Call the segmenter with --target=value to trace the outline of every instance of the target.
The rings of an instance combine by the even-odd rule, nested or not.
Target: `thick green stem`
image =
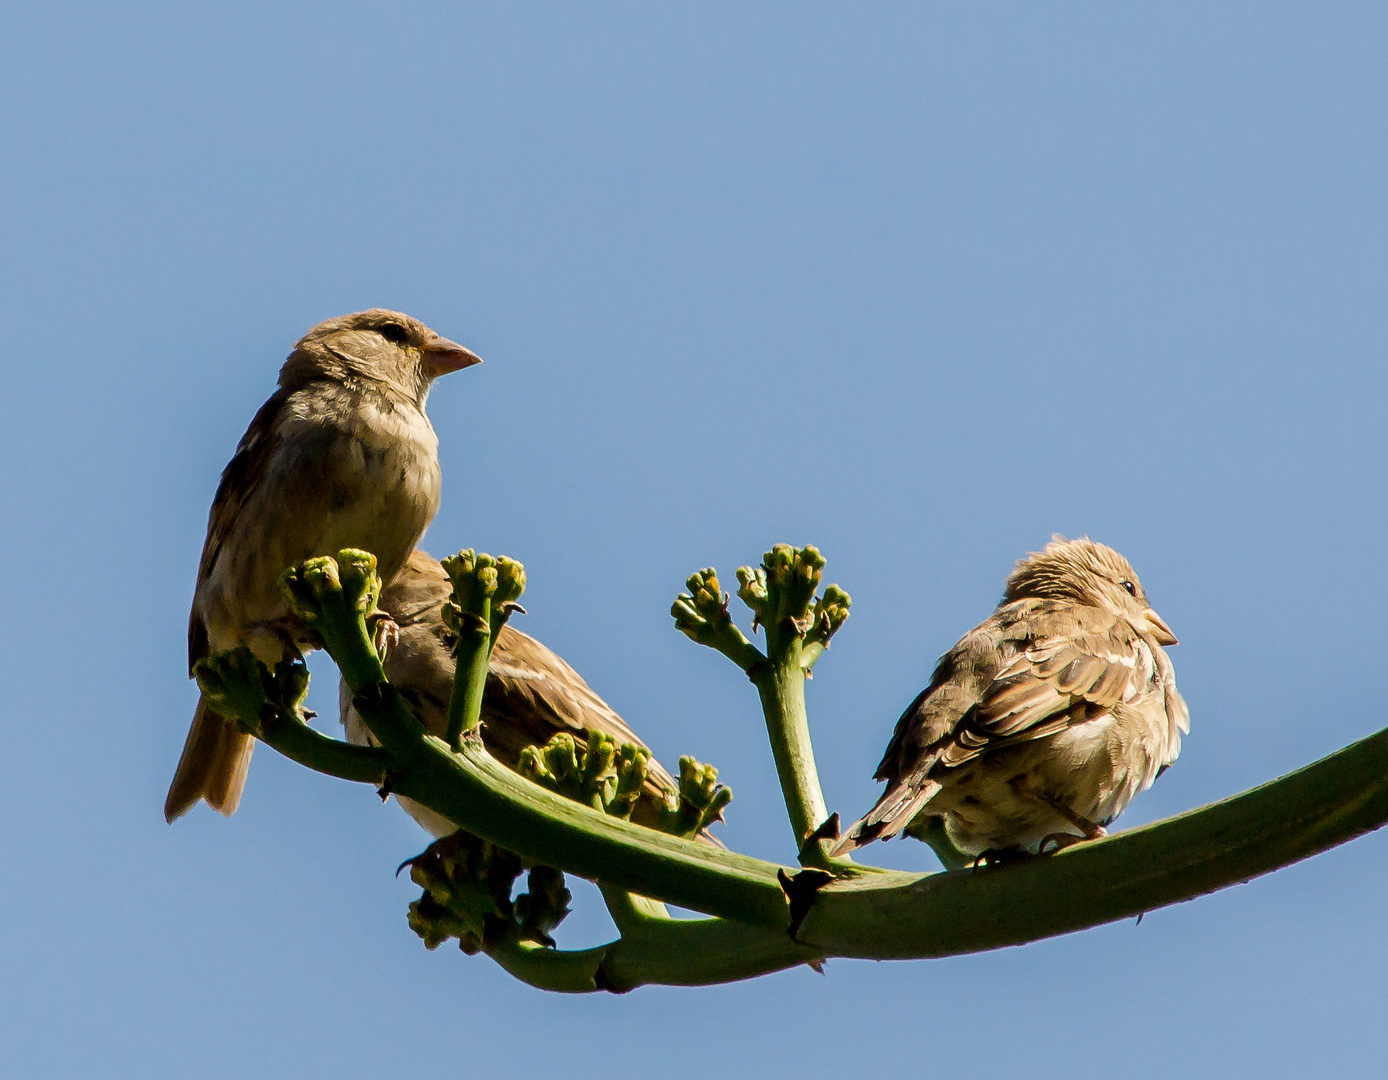
[[[798,937],[829,955],[884,959],[946,956],[1024,943],[1133,916],[1249,880],[1382,827],[1388,820],[1388,732],[1388,728],[1305,768],[1229,799],[1101,840],[1078,844],[1057,854],[998,868],[932,874],[903,883],[876,878],[836,881],[822,890]]]
[[[671,918],[663,903],[605,885],[599,884],[600,889],[607,909],[618,929],[624,936],[643,929],[646,923],[655,920],[667,920]]]
[[[562,990],[625,989],[644,983],[701,984],[743,978],[823,957],[847,956],[879,959],[944,956],[1017,944],[1124,918],[1242,882],[1353,838],[1388,823],[1388,729],[1270,784],[1172,819],[1014,865],[922,875],[886,871],[829,881],[814,892],[825,875],[802,877],[791,890],[810,903],[792,941],[789,906],[773,865],[619,821],[527,782],[489,757],[476,737],[465,737],[458,752],[427,733],[384,679],[362,617],[330,618],[324,604],[322,635],[354,693],[357,710],[392,761],[393,787],[467,830],[521,856],[620,890],[721,916],[713,920],[667,920],[645,901],[618,903],[624,939],[600,949],[569,953],[512,942],[494,946],[497,961],[534,984]],[[803,670],[797,647],[775,636],[790,628],[768,626],[768,662],[751,673],[761,695],[797,838],[818,826],[824,811],[805,724]],[[237,719],[257,726],[256,679],[232,662],[219,671],[228,701],[249,714]],[[301,731],[291,732],[297,760],[347,773],[368,759],[329,752]],[[282,739],[272,724],[262,737]]]
[[[797,851],[828,816],[818,776],[809,734],[805,698],[805,673],[800,664],[798,645],[792,642],[775,661],[769,661],[753,671],[752,680],[759,693],[775,762],[795,840]]]
[[[463,735],[475,730],[480,722],[481,708],[493,639],[486,619],[464,616],[465,626],[458,636],[456,674],[448,709],[447,742],[453,749],[459,749]]]
[[[626,944],[590,952],[592,972],[607,955],[600,982],[617,988],[658,981],[685,985],[747,977],[819,957],[846,956],[880,959],[944,956],[1017,944],[1129,917],[1247,880],[1352,839],[1388,823],[1388,728],[1295,773],[1233,798],[1154,824],[1015,865],[923,875],[888,872],[831,882],[819,892],[793,943],[785,933],[787,906],[775,878],[776,866],[620,822],[518,779],[468,739],[459,755],[427,736],[396,698],[385,720],[379,714],[391,692],[383,687],[363,716],[401,769],[395,789],[521,856],[622,889],[733,917],[749,925],[701,920],[625,919]],[[555,952],[551,961],[529,949],[497,961],[527,970],[538,986],[573,980],[570,975],[540,977],[534,972],[588,964]],[[316,767],[314,754],[298,754],[295,759]],[[279,743],[274,725],[263,736]],[[644,930],[660,925],[659,939]]]
[[[611,947],[604,965],[604,980],[610,988],[624,990],[647,984],[695,986],[715,984],[745,979],[819,960],[821,956],[812,948],[791,940],[785,933],[770,933],[723,919],[671,919],[651,922],[648,933],[628,936]]]
[[[627,935],[607,945],[585,950],[558,950],[512,939],[486,946],[485,952],[509,973],[535,987],[560,992],[578,993],[604,990],[621,993],[646,985],[702,986],[737,981],[821,960],[812,949],[792,941],[785,934],[773,934],[717,919],[685,920],[651,920],[645,933]]]
[[[393,779],[393,790],[428,807],[469,832],[533,861],[667,902],[769,928],[784,929],[789,923],[788,905],[773,865],[625,822],[555,794],[524,779],[491,758],[476,738],[466,738],[460,751],[452,753],[442,741],[425,734],[391,686],[378,683],[354,697],[354,705],[374,736],[398,763],[400,772]]]
[[[429,734],[386,680],[365,621],[365,605],[339,586],[333,560],[314,560],[312,575],[290,571],[296,610],[314,624],[353,694],[353,705],[380,746],[393,759],[392,790],[418,802],[466,830],[524,858],[649,897],[756,926],[782,931],[789,926],[789,904],[772,864],[630,824],[557,795],[521,777],[492,759],[474,733],[464,738],[458,751]],[[347,578],[358,587],[363,575]]]
[[[604,958],[613,946],[607,945],[585,950],[562,950],[550,948],[534,943],[509,940],[484,947],[484,952],[509,974],[535,988],[559,993],[590,993],[606,988],[598,984],[598,974]]]
[[[261,721],[259,733],[260,738],[286,757],[313,770],[345,780],[382,785],[392,765],[392,757],[382,749],[352,745],[319,733],[300,720],[278,713],[271,719]]]

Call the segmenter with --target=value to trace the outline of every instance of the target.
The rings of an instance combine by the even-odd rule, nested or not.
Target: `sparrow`
[[[544,744],[561,731],[571,734],[580,748],[585,748],[590,733],[603,733],[622,743],[646,747],[624,721],[563,659],[533,638],[506,624],[501,630],[490,659],[481,712],[483,744],[494,758],[514,770],[525,747]],[[443,622],[442,609],[452,587],[440,563],[421,550],[414,551],[395,580],[383,590],[378,605],[398,627],[398,636],[384,664],[387,677],[430,733],[443,738],[447,729],[447,711],[454,680],[453,635]],[[642,794],[633,808],[632,821],[654,827],[669,796],[678,796],[678,784],[652,756]],[[371,745],[370,733],[352,706],[349,688],[340,682],[340,717],[349,743]],[[455,824],[407,798],[398,798],[403,808],[422,826],[438,838],[456,832]]]
[[[930,683],[901,715],[875,777],[888,785],[874,807],[843,836],[834,849],[836,855],[903,831],[921,837],[941,818],[947,838],[962,853],[976,858],[1037,853],[1105,835],[1106,827],[1177,758],[1190,719],[1163,646],[1178,644],[1173,632],[1148,603],[1147,595],[1129,562],[1115,550],[1086,538],[1067,540],[1057,535],[1044,549],[1016,563],[996,612],[941,657]]]
[[[376,308],[324,321],[299,340],[280,370],[277,390],[258,411],[222,475],[210,512],[189,622],[189,668],[211,653],[244,645],[270,666],[315,644],[291,615],[276,583],[285,567],[350,546],[374,552],[383,582],[397,574],[438,508],[440,483],[436,435],[423,409],[434,378],[481,362],[475,354],[402,313]],[[239,804],[254,740],[200,700],[165,802],[165,819],[172,822],[202,799],[226,816]]]

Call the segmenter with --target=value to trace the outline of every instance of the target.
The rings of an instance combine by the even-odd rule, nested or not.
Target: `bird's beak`
[[[1178,640],[1170,628],[1154,610],[1148,608],[1144,613],[1152,637],[1162,646],[1174,646],[1178,644]]]
[[[482,363],[481,358],[466,348],[448,339],[437,336],[421,347],[423,369],[431,379],[451,372]]]

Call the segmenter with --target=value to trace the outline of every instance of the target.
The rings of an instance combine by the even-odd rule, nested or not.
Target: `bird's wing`
[[[206,538],[200,561],[195,591],[207,580],[228,537],[247,499],[260,482],[277,444],[277,421],[289,395],[282,389],[271,396],[257,412],[223,472],[211,507]],[[195,604],[191,612],[188,635],[189,669],[209,652],[207,631]]]
[[[1127,622],[1102,610],[1060,601],[1025,599],[1003,607],[942,657],[929,685],[901,715],[875,778],[887,781],[887,788],[873,809],[849,830],[838,850],[846,851],[876,838],[890,836],[903,829],[942,786],[937,766],[954,767],[991,749],[1051,734],[1069,725],[1101,715],[1132,693],[1141,639]]]
[[[647,747],[616,712],[588,686],[585,680],[564,660],[541,643],[510,626],[503,627],[492,654],[483,705],[493,737],[515,742],[515,757],[527,745],[543,745],[559,732],[570,732],[581,744],[592,731],[611,736],[618,744],[629,743],[643,748]],[[649,796],[662,802],[666,794],[678,791],[676,782],[653,756],[649,763],[646,789]]]
[[[560,732],[570,733],[581,748],[592,731],[610,735],[618,742],[647,747],[615,711],[560,656],[523,632],[506,625],[501,631],[491,657],[482,705],[482,737],[490,753],[508,767],[516,769],[522,749],[544,745]],[[430,731],[441,737],[446,733],[448,704],[456,665],[451,653],[452,636],[442,620],[441,609],[452,588],[439,562],[418,549],[410,557],[403,572],[383,591],[379,604],[400,627],[400,638],[386,665],[388,677]],[[633,816],[638,823],[651,824],[669,794],[678,793],[678,784],[653,756],[649,762],[644,795]]]
[[[940,757],[941,764],[952,767],[1002,745],[1044,737],[1066,727],[1104,714],[1137,691],[1143,645],[1139,633],[1124,619],[1101,609],[1047,600],[1010,627],[1007,638],[1016,651],[994,676],[974,707],[964,715]]]

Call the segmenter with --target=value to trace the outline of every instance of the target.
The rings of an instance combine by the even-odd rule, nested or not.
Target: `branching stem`
[[[380,749],[345,747],[311,730],[296,717],[266,713],[264,684],[245,657],[217,654],[205,672],[240,723],[295,760],[330,775],[376,783],[389,773],[393,788],[493,844],[535,862],[599,882],[623,937],[597,949],[563,952],[508,938],[486,946],[499,965],[533,985],[560,991],[623,990],[647,983],[698,985],[741,979],[831,956],[883,959],[946,956],[1032,941],[1135,915],[1239,883],[1318,853],[1388,823],[1388,728],[1277,781],[1177,817],[1011,865],[921,875],[887,871],[840,875],[820,888],[791,939],[789,905],[775,865],[630,824],[549,792],[496,763],[474,735],[462,735],[458,750],[428,735],[384,677],[363,618],[370,590],[341,599],[343,586],[320,567],[291,581],[295,602],[320,631]],[[804,656],[781,625],[769,625],[766,661],[749,672],[760,692],[793,827],[800,838],[824,820],[824,805],[810,748],[804,705]],[[718,916],[710,919],[670,919],[658,900]]]

